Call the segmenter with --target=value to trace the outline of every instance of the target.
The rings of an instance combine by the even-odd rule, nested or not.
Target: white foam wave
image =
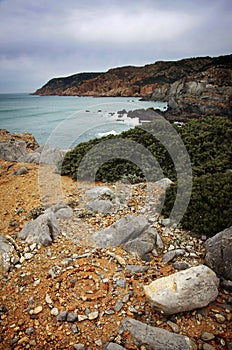
[[[112,134],[113,135],[117,135],[118,133],[114,130],[110,130],[112,131],[105,132],[101,132],[97,133],[97,137],[101,137],[111,135]]]

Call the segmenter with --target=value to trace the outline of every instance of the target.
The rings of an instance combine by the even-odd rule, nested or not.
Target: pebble
[[[50,298],[49,294],[46,294],[45,299],[48,304],[53,304],[51,297]]]
[[[65,310],[65,311],[60,312],[57,316],[57,321],[66,321],[67,316],[68,312],[68,311]]]
[[[85,348],[84,344],[74,344],[73,346],[75,350],[85,350]]]
[[[173,260],[176,255],[176,254],[175,250],[171,250],[167,252],[163,255],[162,260],[163,263],[166,264],[172,260]]]
[[[37,306],[36,308],[28,312],[31,314],[37,315],[38,314],[41,312],[42,312],[43,309],[42,306]]]
[[[187,263],[183,261],[175,261],[177,262],[173,263],[173,267],[177,270],[184,270],[188,268],[189,268],[189,267],[188,263]]]
[[[171,321],[167,321],[168,326],[169,325],[173,332],[178,333],[179,331],[179,326],[175,323]]]
[[[118,312],[122,309],[123,305],[123,302],[120,300],[118,300],[115,305],[114,307],[114,311],[117,312]]]
[[[68,313],[67,317],[67,321],[70,322],[75,322],[78,318],[78,314],[75,312],[71,312],[69,313]]]
[[[101,340],[96,340],[95,343],[97,346],[102,346],[103,345]]]
[[[30,327],[26,329],[25,332],[26,334],[30,336],[30,335],[34,333],[34,328],[32,327]]]
[[[208,332],[203,332],[201,336],[201,340],[206,342],[211,340],[215,338],[213,334]]]
[[[81,322],[88,319],[89,318],[85,315],[78,315],[78,321]]]
[[[221,324],[225,322],[226,318],[222,315],[217,313],[217,314],[214,315],[215,318],[217,322]]]
[[[120,279],[116,281],[116,285],[121,288],[126,288],[126,280],[122,279]]]
[[[95,311],[88,314],[88,319],[91,320],[95,319],[99,316],[99,312],[97,311]]]
[[[216,350],[214,347],[209,344],[205,343],[203,345],[203,350]]]
[[[51,311],[51,315],[56,316],[60,313],[59,312],[58,308],[52,308]]]
[[[25,260],[29,260],[33,258],[35,256],[31,253],[25,253],[24,256]]]
[[[79,331],[76,325],[77,324],[72,324],[71,327],[72,332],[75,334],[77,334]]]

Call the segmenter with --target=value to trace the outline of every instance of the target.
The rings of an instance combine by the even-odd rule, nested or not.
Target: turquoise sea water
[[[0,94],[0,129],[6,129],[11,132],[32,132],[40,145],[47,143],[53,146],[58,146],[65,149],[69,148],[83,141],[87,141],[93,138],[102,136],[111,133],[119,133],[132,127],[138,124],[138,120],[128,118],[125,114],[123,118],[119,118],[117,112],[125,109],[126,111],[133,110],[140,108],[147,108],[152,107],[162,109],[166,108],[166,103],[161,102],[139,101],[139,98],[109,97],[101,97],[97,98],[89,97],[76,97],[70,96],[66,97],[56,96],[34,96],[27,94]]]

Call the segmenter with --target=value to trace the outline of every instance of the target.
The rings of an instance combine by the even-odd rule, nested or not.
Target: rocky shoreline
[[[163,219],[157,211],[160,196],[170,182],[164,179],[160,182],[149,184],[140,183],[135,185],[118,182],[107,186],[100,184],[95,187],[87,183],[77,184],[70,179],[63,178],[64,203],[47,193],[47,199],[39,197],[37,173],[40,167],[36,164],[20,163],[5,160],[1,162],[1,188],[13,188],[12,203],[17,199],[18,206],[5,208],[14,217],[14,225],[5,225],[0,237],[1,294],[0,299],[0,348],[27,349],[102,349],[114,350],[131,349],[225,349],[230,350],[232,346],[232,262],[231,258],[232,242],[232,229],[228,229],[209,239],[205,237],[193,237],[190,232],[168,225],[168,221]],[[35,199],[26,206],[27,201],[34,193],[27,193],[27,187],[33,185]],[[49,173],[51,167],[51,162],[44,165]],[[3,215],[3,222],[9,220],[9,215]],[[10,137],[8,143],[17,142]],[[57,179],[61,175],[52,173]],[[25,166],[25,171],[17,172]]]

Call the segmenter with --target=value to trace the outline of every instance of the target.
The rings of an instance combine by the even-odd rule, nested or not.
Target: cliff
[[[141,67],[128,66],[111,69],[104,73],[81,73],[69,77],[52,79],[41,88],[37,90],[34,94],[40,95],[109,96],[137,96],[146,99],[164,101],[168,102],[169,109],[167,113],[170,115],[187,114],[194,115],[220,114],[227,115],[231,113],[232,90],[232,54],[227,56],[190,58],[177,61],[161,61]]]

